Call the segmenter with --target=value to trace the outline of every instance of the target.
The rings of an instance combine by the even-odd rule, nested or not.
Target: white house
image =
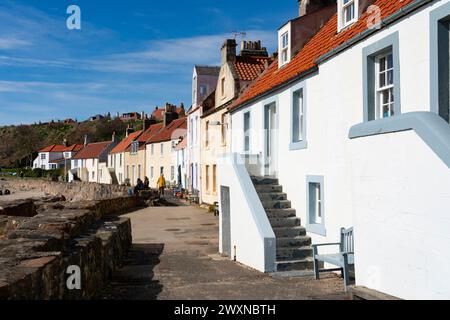
[[[187,168],[188,170],[187,162],[188,164],[187,155],[187,139],[185,136],[181,141],[176,144],[175,148],[176,164],[176,168],[177,184],[181,186],[183,189],[187,189],[188,185],[188,175]]]
[[[237,260],[262,271],[271,272],[280,268],[309,267],[310,256],[287,260],[283,252],[283,242],[297,240],[299,253],[310,244],[339,242],[340,227],[354,227],[356,284],[404,299],[450,299],[450,251],[448,205],[450,199],[449,52],[450,1],[406,0],[402,1],[382,0],[338,0],[330,19],[309,38],[296,32],[302,26],[310,26],[311,17],[326,9],[306,10],[305,15],[290,21],[279,29],[279,57],[254,84],[250,86],[230,108],[232,128],[232,154],[222,159],[219,169],[221,216],[220,251],[235,256]],[[267,210],[267,202],[261,195],[262,190],[270,190],[278,197],[273,210]],[[291,226],[280,226],[281,217],[288,217]],[[265,181],[260,178],[251,180],[250,176],[266,176]],[[304,226],[308,234],[301,233]]]
[[[82,145],[75,144],[71,146],[61,145],[53,145],[45,148],[39,151],[38,157],[34,160],[33,164],[33,168],[36,169],[52,170],[56,169],[63,168],[70,165],[71,160],[74,155],[82,149]]]
[[[112,184],[112,179],[108,165],[108,155],[111,151],[118,143],[118,142],[114,133],[113,136],[112,141],[93,143],[88,144],[79,152],[76,155],[72,160],[72,166],[71,173],[73,176],[72,180],[78,179],[85,182],[92,182],[106,184]]]
[[[188,132],[187,143],[187,148],[188,174],[189,184],[188,189],[192,192],[200,192],[201,186],[201,169],[200,165],[201,149],[201,135],[200,120],[203,113],[201,103],[216,89],[220,68],[215,66],[195,66],[193,71],[192,92],[192,106],[187,115],[187,128]]]

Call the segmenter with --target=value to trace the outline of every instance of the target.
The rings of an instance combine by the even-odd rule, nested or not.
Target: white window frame
[[[343,2],[347,0],[339,0],[338,3],[338,25],[339,31],[346,28],[354,23],[358,20],[359,16],[359,0],[350,0],[346,3]],[[353,6],[354,14],[354,15],[352,19],[347,21],[346,18],[346,11]]]
[[[376,101],[376,115],[377,119],[381,119],[393,116],[395,115],[395,99],[394,95],[395,89],[395,69],[392,50],[387,51],[375,57],[375,73],[376,77],[375,81],[376,85],[375,93]],[[382,74],[384,74],[385,79],[385,83],[382,87],[380,78]],[[388,76],[389,72],[392,72],[392,83],[388,83]],[[388,57],[391,56],[392,64],[391,68],[388,67]],[[385,116],[384,111],[384,106],[387,106],[389,115]],[[381,70],[382,62],[384,58],[384,65],[385,70]],[[383,103],[386,94],[388,98],[387,103]]]
[[[287,31],[283,33],[280,38],[280,58],[281,66],[285,65],[286,64],[290,61],[289,53],[290,35],[289,31]]]
[[[307,224],[306,228],[308,232],[314,233],[322,236],[326,236],[325,219],[325,215],[324,180],[324,176],[307,176],[306,182],[307,182],[306,188],[307,218]]]

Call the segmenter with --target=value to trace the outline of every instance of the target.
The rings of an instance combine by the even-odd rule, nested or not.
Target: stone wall
[[[22,300],[63,299],[89,299],[95,296],[96,292],[108,281],[111,275],[120,265],[123,258],[132,242],[130,220],[115,215],[138,206],[138,197],[121,197],[96,201],[85,201],[77,203],[61,202],[36,202],[37,213],[34,217],[23,218],[12,227],[11,220],[19,221],[14,217],[0,216],[0,225],[3,220],[3,236],[0,232],[0,299]],[[67,271],[69,266],[78,266],[81,271],[81,290],[69,290],[66,284],[69,275]]]
[[[68,183],[60,182],[56,182],[40,179],[10,179],[7,181],[3,181],[2,185],[10,188],[15,192],[23,190],[38,190],[52,195],[56,195],[60,194],[65,196],[68,201],[97,200],[119,197],[127,195],[129,187],[115,185],[111,185],[83,182],[75,182]]]

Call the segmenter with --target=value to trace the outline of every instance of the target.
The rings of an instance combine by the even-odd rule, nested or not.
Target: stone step
[[[270,200],[287,200],[287,195],[286,193],[282,193],[270,192],[264,193],[258,192],[258,195],[261,201]]]
[[[261,202],[264,209],[287,209],[291,208],[291,201],[287,200],[262,200]]]
[[[284,261],[276,262],[277,271],[287,271],[306,270],[312,270],[313,268],[313,260],[312,258],[308,258],[306,259],[298,260]]]
[[[301,219],[296,217],[292,217],[288,218],[270,218],[269,220],[272,227],[292,227],[301,226]]]
[[[279,261],[284,261],[301,260],[309,258],[311,258],[313,254],[312,249],[311,247],[300,247],[296,248],[278,248],[276,252],[276,260]]]
[[[292,237],[305,236],[306,234],[306,229],[303,227],[300,226],[296,227],[277,227],[273,228],[273,230],[277,239],[280,238],[288,238]]]
[[[257,193],[274,192],[281,192],[283,191],[283,187],[280,185],[255,185],[255,190],[256,188]]]
[[[283,218],[296,217],[296,210],[291,208],[287,208],[289,209],[266,209],[267,216],[270,218]]]
[[[311,238],[308,236],[300,236],[296,237],[276,238],[277,246],[277,248],[281,248],[298,247],[310,246],[312,243]]]
[[[253,184],[258,185],[278,185],[278,179],[274,178],[266,177],[251,177]]]

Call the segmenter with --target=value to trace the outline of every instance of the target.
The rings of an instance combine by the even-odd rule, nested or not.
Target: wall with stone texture
[[[29,218],[21,217],[19,222],[16,217],[0,216],[0,222],[3,222],[3,234],[0,234],[0,299],[19,300],[46,300],[65,299],[69,300],[90,299],[94,297],[99,289],[109,280],[112,273],[121,266],[121,261],[132,242],[130,219],[119,218],[116,214],[138,206],[138,197],[120,197],[98,201],[68,202],[53,202],[49,200],[36,203],[36,216]],[[69,290],[66,284],[70,275],[67,272],[68,266],[79,266],[81,273],[81,290]],[[15,225],[10,224],[12,220],[16,221]]]
[[[61,194],[65,196],[68,201],[99,200],[123,196],[127,194],[128,187],[116,185],[108,185],[84,182],[73,182],[69,183],[59,182],[55,182],[39,179],[11,179],[3,184],[9,185],[13,191],[26,190],[37,190],[54,195]]]

